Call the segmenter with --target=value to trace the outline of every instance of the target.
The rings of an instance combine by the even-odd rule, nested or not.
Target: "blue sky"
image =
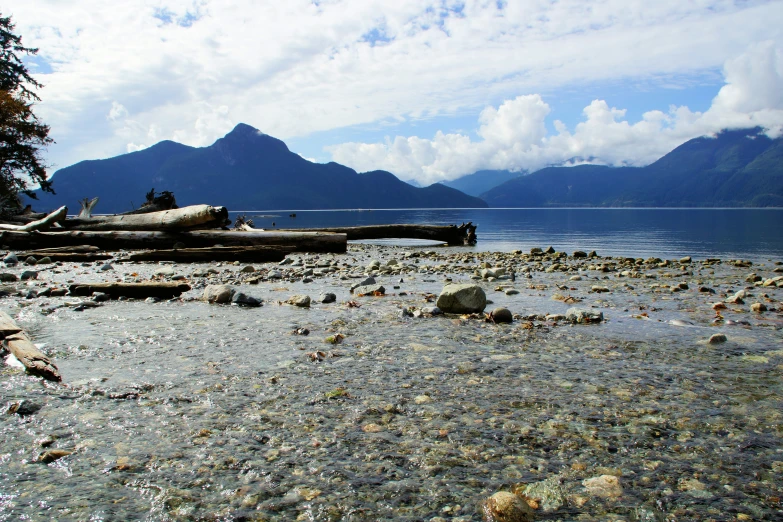
[[[242,122],[284,140],[294,152],[317,161],[337,161],[361,171],[387,169],[402,179],[428,184],[485,169],[533,170],[577,158],[610,165],[646,165],[688,139],[730,127],[763,126],[771,136],[781,135],[783,115],[783,0],[552,0],[394,0],[290,0],[286,2],[257,2],[250,0],[140,0],[117,3],[94,0],[15,2],[2,13],[12,16],[26,45],[40,48],[40,54],[26,63],[44,87],[36,113],[50,126],[56,143],[44,154],[53,171],[82,160],[108,157],[140,150],[166,138],[193,146],[207,146]]]

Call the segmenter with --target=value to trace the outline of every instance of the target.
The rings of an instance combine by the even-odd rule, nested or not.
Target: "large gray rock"
[[[485,309],[487,302],[486,294],[480,286],[472,284],[449,284],[444,287],[437,301],[436,305],[445,313],[480,313]]]
[[[209,303],[222,304],[230,303],[234,292],[230,285],[208,285],[204,290],[202,298],[205,301]]]
[[[375,284],[366,285],[357,287],[353,291],[357,296],[368,295],[381,295],[385,294],[385,287],[381,285]]]

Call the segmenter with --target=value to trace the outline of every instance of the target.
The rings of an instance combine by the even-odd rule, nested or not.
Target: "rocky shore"
[[[59,367],[64,383],[51,385],[26,374],[5,353],[1,376],[0,520],[30,519],[275,520],[759,520],[783,517],[780,499],[783,480],[783,333],[783,264],[780,260],[675,259],[603,257],[594,252],[558,252],[552,248],[510,253],[477,252],[459,248],[407,248],[352,244],[347,254],[290,255],[280,264],[123,262],[122,252],[109,262],[75,263],[6,257],[0,268],[0,304]],[[68,294],[74,284],[153,282],[186,283],[191,289],[174,298],[118,299],[101,292],[81,298]]]

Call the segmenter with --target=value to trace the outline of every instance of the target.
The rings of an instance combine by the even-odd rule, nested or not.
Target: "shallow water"
[[[4,298],[3,305],[58,364],[66,385],[49,385],[7,366],[0,373],[2,407],[25,398],[44,406],[32,416],[0,415],[0,520],[441,520],[481,520],[477,504],[495,491],[529,483],[546,488],[536,520],[764,520],[781,519],[783,383],[783,339],[780,313],[751,314],[745,306],[730,306],[717,326],[710,304],[748,285],[754,299],[779,307],[780,290],[741,283],[749,270],[722,265],[647,270],[655,279],[620,278],[616,273],[582,269],[583,281],[568,280],[573,273],[531,271],[531,278],[480,282],[493,302],[520,315],[511,325],[497,325],[477,317],[448,316],[401,318],[400,308],[432,306],[425,296],[439,293],[446,278],[467,282],[481,255],[470,263],[447,257],[447,250],[420,258],[416,272],[378,276],[387,289],[386,297],[358,297],[348,293],[351,282],[329,273],[308,284],[298,280],[239,284],[241,290],[266,301],[262,308],[246,309],[187,300],[166,302],[111,302],[79,312],[67,307],[51,309],[66,298],[39,300]],[[602,310],[607,321],[590,327],[525,316],[564,313],[571,305],[552,298],[557,293],[583,299],[577,306]],[[400,259],[406,249],[356,247],[346,256],[321,256],[359,274],[369,259]],[[337,302],[303,309],[277,303],[302,292],[315,297],[323,290],[337,293]],[[601,475],[619,476],[622,494],[602,496],[586,490],[581,481]],[[51,282],[95,277],[90,266],[41,276]],[[74,453],[49,464],[34,462],[43,451],[53,448],[73,449]],[[152,270],[158,266],[115,265],[116,276]],[[176,269],[203,287],[191,272],[209,265],[178,265]],[[239,267],[219,266],[224,277],[239,279]],[[705,341],[720,331],[729,342],[713,346]],[[512,285],[521,292],[510,296],[496,289],[500,283]],[[751,269],[770,278],[774,264]],[[689,289],[672,293],[671,286],[687,280]],[[699,283],[714,288],[718,295],[699,293]],[[608,285],[610,293],[590,292],[595,284]],[[337,333],[345,336],[338,345],[324,341]],[[298,328],[309,328],[308,336],[292,334]],[[319,362],[307,354],[324,352]],[[198,287],[184,297],[201,295]]]

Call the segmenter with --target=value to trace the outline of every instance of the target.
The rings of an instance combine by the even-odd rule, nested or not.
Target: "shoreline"
[[[719,520],[731,513],[756,518],[779,516],[781,507],[768,499],[781,495],[780,423],[783,313],[780,263],[627,259],[351,245],[347,254],[290,255],[291,264],[238,265],[227,263],[174,264],[104,263],[21,266],[1,272],[39,271],[38,278],[12,284],[21,289],[64,287],[67,283],[150,279],[186,281],[194,288],[175,301],[103,301],[80,309],[74,297],[3,296],[2,305],[60,367],[65,386],[48,385],[5,364],[0,374],[4,406],[25,400],[42,406],[31,415],[0,415],[0,433],[9,443],[0,464],[4,493],[0,516],[87,518],[101,513],[119,518],[185,519],[211,516],[269,520],[316,519],[482,520],[477,506],[496,491],[513,491],[538,500],[536,518],[630,519],[635,515]],[[479,315],[432,315],[433,302],[445,284],[478,283],[490,301],[485,312],[504,306],[515,316],[512,324],[496,324]],[[208,284],[228,284],[264,303],[258,308],[208,304],[199,300]],[[562,317],[571,306],[603,312],[601,324],[572,325]],[[351,295],[350,287],[370,275],[386,288],[384,297]],[[73,452],[47,464],[34,463],[52,448]],[[311,296],[309,309],[283,304],[295,295]],[[334,292],[336,302],[321,304],[318,295]],[[30,502],[31,498],[48,498],[46,509]],[[725,342],[709,343],[713,334],[725,334]],[[753,312],[754,303],[765,304],[766,312]]]

